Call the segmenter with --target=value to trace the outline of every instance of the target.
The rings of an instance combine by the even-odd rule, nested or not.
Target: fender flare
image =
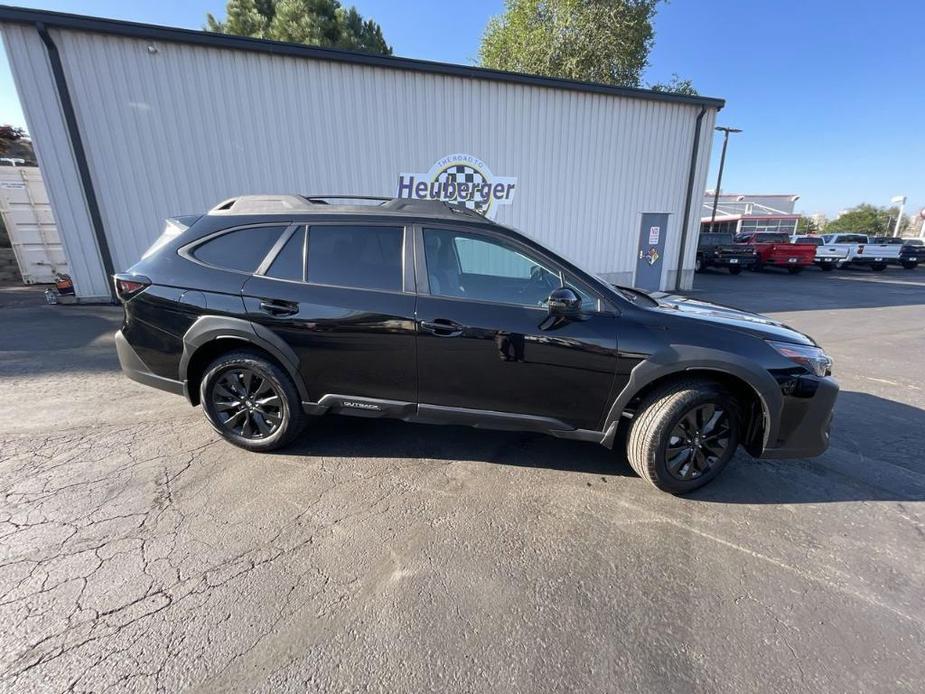
[[[277,360],[292,379],[303,402],[308,400],[308,394],[299,370],[300,360],[294,350],[272,331],[264,326],[243,319],[224,316],[202,316],[194,322],[183,336],[183,350],[179,365],[179,376],[184,385],[187,399],[192,400],[188,387],[188,370],[191,360],[200,348],[217,340],[232,338],[250,343],[268,352]]]
[[[746,358],[727,352],[695,346],[674,345],[660,353],[656,353],[633,368],[627,383],[617,396],[606,417],[603,429],[605,433],[603,443],[612,448],[618,423],[627,404],[641,391],[655,381],[667,376],[680,375],[695,370],[716,372],[733,376],[747,384],[754,392],[761,406],[765,419],[763,449],[777,439],[783,405],[783,396],[778,383],[769,372]]]

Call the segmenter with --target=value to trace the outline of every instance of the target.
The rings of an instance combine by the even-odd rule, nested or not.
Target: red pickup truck
[[[765,267],[784,267],[793,275],[814,264],[816,246],[812,244],[798,243],[791,243],[789,235],[785,233],[762,232],[738,234],[735,242],[750,246],[754,249],[757,255],[757,262],[753,265],[753,270],[759,270]]]

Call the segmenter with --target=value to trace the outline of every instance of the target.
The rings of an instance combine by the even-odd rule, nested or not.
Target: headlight
[[[832,360],[820,347],[773,341],[767,341],[770,346],[783,356],[802,366],[815,375],[821,377],[831,374]]]

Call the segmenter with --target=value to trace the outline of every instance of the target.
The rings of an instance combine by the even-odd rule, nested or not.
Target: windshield
[[[759,243],[789,243],[790,240],[788,235],[784,233],[757,233],[755,236],[755,240]]]
[[[823,245],[822,239],[818,237],[804,236],[796,239],[795,243],[802,244],[809,244],[817,246]]]
[[[700,236],[700,247],[706,247],[724,245],[728,245],[733,243],[733,235],[730,233],[714,233],[705,233]]]

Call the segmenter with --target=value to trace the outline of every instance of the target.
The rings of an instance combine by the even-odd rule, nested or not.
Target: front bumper
[[[115,333],[115,345],[120,364],[123,372],[127,377],[140,383],[179,395],[185,395],[184,385],[182,382],[170,379],[154,374],[141,359],[126,339],[120,330]]]
[[[889,264],[893,260],[895,262],[899,258],[893,258],[873,256],[856,256],[848,261],[849,265],[865,266],[878,265],[882,264],[883,265]]]
[[[718,257],[712,258],[708,261],[710,265],[731,266],[749,267],[756,262],[755,256],[747,256],[745,257]]]
[[[818,456],[828,448],[833,410],[839,389],[837,382],[831,377],[820,378],[809,376],[799,376],[782,385],[784,392],[784,403],[781,413],[781,422],[776,441],[769,442],[759,458],[806,458]]]

